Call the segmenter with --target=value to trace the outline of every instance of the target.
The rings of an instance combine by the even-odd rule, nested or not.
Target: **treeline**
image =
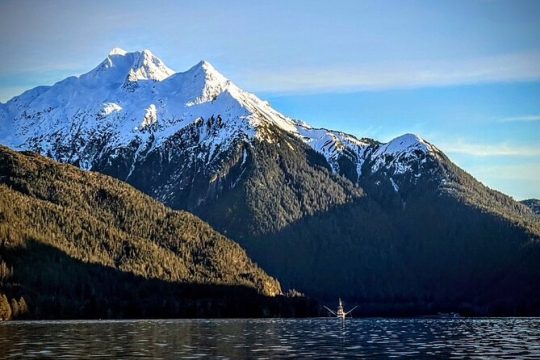
[[[25,247],[8,250],[6,254],[19,274],[4,284],[3,290],[11,297],[17,297],[23,294],[29,308],[29,314],[24,318],[37,319],[77,319],[166,318],[193,317],[257,317],[280,316],[306,316],[314,313],[316,304],[303,297],[265,296],[246,286],[202,284],[183,282],[173,282],[146,278],[98,264],[79,261],[40,241],[27,241]]]
[[[525,200],[522,200],[521,203],[529,208],[536,216],[540,216],[540,200],[538,199],[529,199]]]
[[[0,320],[4,320],[21,319],[25,317],[29,312],[27,304],[24,297],[20,297],[18,301],[15,297],[8,301],[8,297],[4,294],[0,294]]]
[[[19,319],[24,318],[28,313],[28,306],[25,299],[21,296],[18,300],[14,298],[9,299],[5,294],[0,292],[0,320],[4,320]],[[13,269],[7,265],[7,263],[0,257],[0,288],[4,288],[6,283],[8,282],[11,277],[13,273]]]
[[[23,296],[30,310],[29,316],[40,318],[170,316],[269,316],[281,314],[306,313],[308,300],[282,297],[279,283],[254,264],[239,245],[222,236],[201,220],[186,212],[170,210],[127,185],[100,174],[84,172],[71,166],[58,164],[34,154],[21,154],[0,147],[0,254],[7,265],[0,267],[2,273],[9,273],[9,280],[3,282],[0,291],[11,298]]]

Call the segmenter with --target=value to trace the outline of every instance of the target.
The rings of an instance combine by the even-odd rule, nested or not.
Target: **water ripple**
[[[45,321],[9,322],[0,324],[0,358],[53,358],[64,359],[97,358],[109,359],[126,358],[185,359],[218,358],[222,359],[333,358],[367,357],[372,358],[480,358],[531,359],[540,357],[540,318],[439,319],[351,319],[344,321],[324,318],[318,319],[178,320],[90,321]]]

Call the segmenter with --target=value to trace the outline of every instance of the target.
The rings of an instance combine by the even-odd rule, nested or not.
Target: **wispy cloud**
[[[507,143],[499,144],[480,144],[459,140],[452,143],[443,143],[438,145],[443,151],[452,154],[462,154],[479,157],[531,157],[540,156],[540,147],[517,145],[512,145]]]
[[[517,199],[540,198],[540,190],[537,185],[540,181],[540,163],[536,162],[531,163],[503,164],[495,164],[487,165],[482,162],[475,164],[469,164],[465,169],[478,179],[487,185],[511,195]]]
[[[503,164],[483,166],[479,166],[475,167],[474,172],[475,176],[487,177],[495,179],[516,180],[540,180],[540,163],[525,164]]]
[[[364,90],[379,90],[399,88],[412,88],[434,86],[444,86],[483,83],[540,80],[540,51],[514,54],[452,61],[387,62],[352,65],[340,65],[279,69],[264,69],[238,74],[239,83],[248,89],[256,91],[289,93],[300,92]]]
[[[533,122],[540,121],[540,115],[525,115],[521,116],[516,116],[506,117],[499,119],[499,122]]]

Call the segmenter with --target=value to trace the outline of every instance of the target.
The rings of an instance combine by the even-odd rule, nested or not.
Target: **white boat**
[[[332,314],[338,318],[345,319],[346,316],[347,318],[347,315],[351,314],[353,310],[354,310],[358,307],[356,306],[349,311],[345,311],[341,300],[339,297],[338,302],[338,307],[336,311],[334,311],[329,308],[325,306],[322,306]]]

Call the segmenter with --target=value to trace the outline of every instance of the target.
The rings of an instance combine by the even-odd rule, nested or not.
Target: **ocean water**
[[[416,358],[540,358],[540,318],[432,319],[350,319],[319,318],[315,319],[252,319],[168,320],[90,321],[29,321],[0,323],[0,359],[20,358],[83,359],[91,358],[112,359],[146,358],[165,359],[197,359],[202,358],[237,359],[316,358],[320,359],[361,357],[378,358],[409,357]]]

